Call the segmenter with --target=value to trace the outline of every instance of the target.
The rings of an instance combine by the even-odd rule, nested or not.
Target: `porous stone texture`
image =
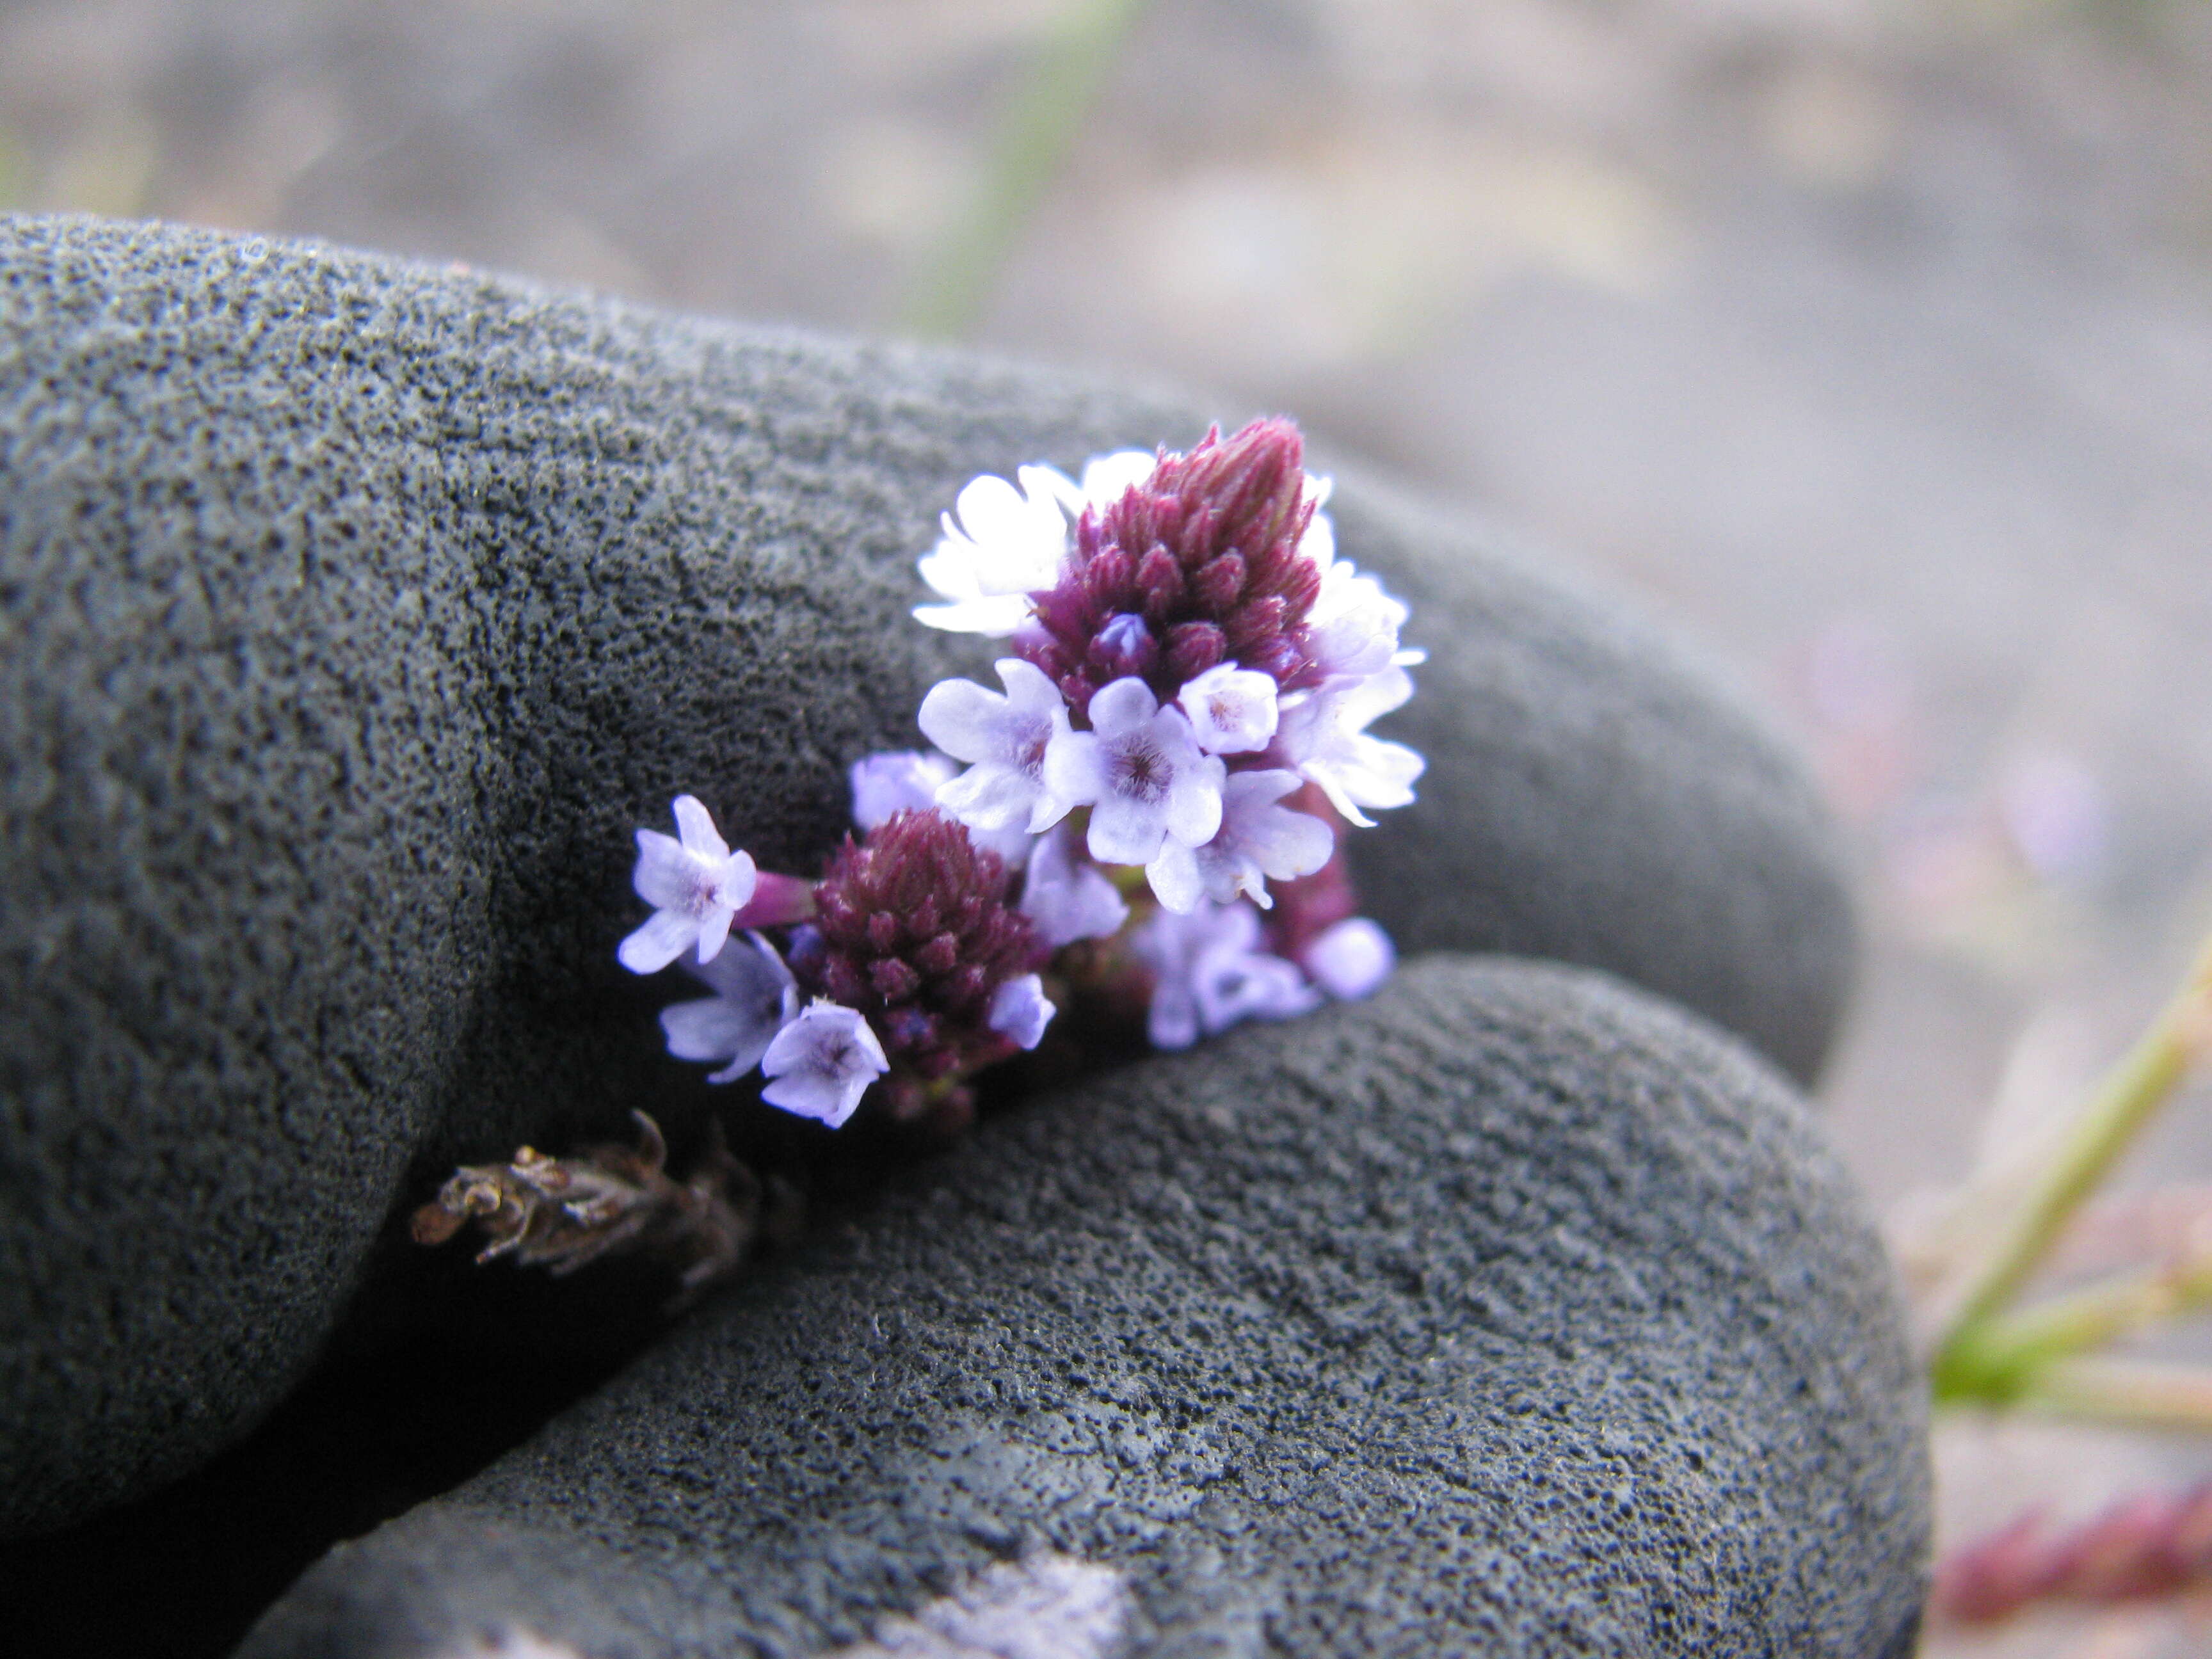
[[[261,1620],[240,1659],[397,1659],[452,1650],[480,1632],[523,1629],[599,1659],[707,1654],[801,1659],[865,1641],[887,1620],[988,1581],[998,1561],[1081,1562],[1124,1577],[1129,1655],[1766,1655],[1903,1659],[1914,1636],[1929,1521],[1919,1396],[1884,1255],[1800,1100],[1776,1073],[1711,1028],[1605,975],[1502,959],[1435,957],[1412,966],[1374,1000],[1157,1060],[1025,1105],[902,1184],[858,1224],[726,1295],[609,1387],[464,1486],[328,1556]]]
[[[969,476],[1133,444],[1188,443],[1213,410],[974,358],[741,328],[315,246],[84,218],[0,219],[0,1532],[57,1525],[190,1468],[251,1426],[295,1381],[393,1246],[389,1221],[453,1163],[617,1130],[629,1105],[696,1121],[709,1091],[656,1050],[658,988],[629,981],[611,950],[641,914],[627,887],[632,832],[690,789],[764,866],[810,872],[842,827],[845,765],[870,749],[914,744],[920,694],[945,672],[983,670],[990,647],[915,625],[915,559]],[[1723,694],[1603,609],[1349,477],[1336,495],[1340,547],[1420,605],[1408,637],[1435,653],[1421,697],[1395,727],[1429,755],[1423,805],[1362,837],[1370,907],[1412,945],[1504,948],[1604,966],[1672,994],[1806,1075],[1827,1042],[1850,953],[1850,921],[1830,835],[1795,766]]]

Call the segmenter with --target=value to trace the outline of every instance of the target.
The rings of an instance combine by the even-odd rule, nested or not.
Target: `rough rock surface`
[[[1206,411],[988,362],[677,319],[451,270],[167,227],[15,216],[0,221],[0,1531],[56,1525],[191,1468],[262,1417],[331,1335],[392,1215],[453,1161],[610,1129],[642,1097],[677,1117],[702,1106],[698,1079],[654,1053],[656,989],[626,982],[609,948],[636,917],[625,878],[631,829],[691,788],[769,867],[811,868],[842,825],[843,766],[868,749],[909,742],[921,690],[988,653],[910,623],[914,561],[960,483],[978,471],[1196,435]],[[1635,629],[1351,478],[1337,494],[1340,545],[1421,605],[1408,636],[1437,653],[1401,731],[1430,755],[1424,803],[1364,846],[1372,908],[1413,945],[1505,949],[1601,965],[1678,997],[1804,1075],[1819,1061],[1847,974],[1851,929],[1832,843],[1802,778],[1746,717]]]
[[[988,1601],[995,1562],[1040,1562],[1036,1599],[1096,1613],[1098,1596],[1070,1563],[1122,1575],[1130,1655],[1763,1654],[1873,1659],[1911,1651],[1928,1527],[1919,1405],[1885,1257],[1797,1096],[1759,1060],[1673,1007],[1584,970],[1440,956],[1412,966],[1374,1000],[1130,1068],[1003,1116],[855,1224],[720,1300],[605,1390],[459,1490],[327,1556],[258,1626],[240,1659],[392,1659],[454,1651],[481,1633],[522,1630],[599,1659],[703,1652],[794,1659],[845,1649],[915,1607]],[[1004,1650],[1089,1656],[1071,1631],[1061,1645]]]

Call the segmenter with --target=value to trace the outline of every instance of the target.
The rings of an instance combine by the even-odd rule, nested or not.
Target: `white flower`
[[[659,1015],[671,1054],[686,1060],[726,1062],[724,1069],[708,1076],[708,1083],[734,1082],[758,1063],[778,1032],[798,1014],[799,994],[793,976],[769,941],[756,931],[748,935],[753,949],[728,948],[710,962],[688,969],[717,993],[714,997],[672,1005]]]
[[[941,681],[926,695],[917,718],[923,732],[948,754],[972,763],[968,771],[939,787],[935,804],[972,829],[995,830],[1021,824],[1034,834],[1065,815],[1071,805],[1049,795],[1043,772],[1049,744],[1071,732],[1063,696],[1042,670],[1018,658],[1006,658],[994,665],[1007,691],[1003,696],[966,680]]]
[[[1029,917],[1042,941],[1054,950],[1080,939],[1107,937],[1118,931],[1128,917],[1128,908],[1111,883],[1095,865],[1074,861],[1072,826],[1063,823],[1036,839],[1018,908]]]
[[[1158,456],[1152,451],[1129,448],[1094,457],[1085,465],[1079,498],[1069,501],[1070,514],[1079,514],[1085,505],[1103,508],[1114,503],[1130,489],[1143,483],[1158,466]]]
[[[1052,467],[1030,466],[1018,469],[1019,489],[1001,477],[985,474],[970,481],[957,495],[955,512],[942,516],[943,538],[918,566],[925,582],[950,603],[917,607],[914,613],[925,625],[1000,638],[1015,631],[1030,612],[1029,593],[1054,586],[1066,549],[1068,523],[1062,502],[1076,492],[1076,486]]]
[[[834,1129],[849,1118],[868,1086],[890,1067],[878,1038],[859,1012],[818,997],[779,1031],[759,1061],[763,1073],[773,1080],[763,1091],[763,1100],[797,1115],[818,1119]]]
[[[1387,933],[1371,919],[1352,916],[1325,930],[1308,945],[1298,959],[1315,981],[1333,996],[1340,1000],[1358,1000],[1373,993],[1389,976],[1395,965],[1395,948]]]
[[[1157,458],[1147,451],[1121,451],[1094,458],[1087,464],[1079,486],[1053,467],[1035,465],[1018,469],[1018,486],[988,474],[969,481],[957,497],[955,512],[942,515],[942,536],[933,550],[918,562],[923,580],[948,603],[916,607],[914,615],[925,624],[944,629],[1003,637],[1016,631],[1030,612],[1030,594],[1054,586],[1066,550],[1069,523],[1088,506],[1104,507],[1152,473]]]
[[[710,962],[723,947],[736,914],[751,900],[758,880],[754,860],[743,851],[732,852],[717,832],[707,808],[695,797],[677,797],[673,810],[681,840],[643,828],[635,832],[639,853],[632,879],[636,894],[656,907],[656,914],[621,943],[617,955],[624,966],[639,974],[657,972],[696,943],[699,962]]]
[[[1131,937],[1132,950],[1154,972],[1155,986],[1148,1013],[1147,1033],[1153,1046],[1165,1050],[1188,1048],[1201,1035],[1213,1035],[1248,1018],[1281,1019],[1305,1013],[1320,1006],[1322,999],[1293,963],[1261,950],[1261,918],[1249,904],[1224,906],[1201,903],[1187,915],[1162,909]]]
[[[1360,807],[1389,808],[1404,805],[1415,799],[1411,786],[1425,768],[1424,758],[1407,746],[1364,735],[1367,724],[1404,703],[1413,692],[1411,678],[1401,667],[1393,665],[1363,678],[1339,678],[1285,700],[1275,747],[1305,777],[1322,787],[1338,811],[1354,824],[1370,826]]]
[[[1206,671],[1184,684],[1176,699],[1190,720],[1200,747],[1209,754],[1245,753],[1266,749],[1278,725],[1277,684],[1268,673],[1240,669],[1234,662],[1225,662]]]
[[[1040,975],[1030,973],[1003,982],[994,994],[988,1020],[988,1025],[1026,1050],[1036,1048],[1056,1011],[1056,1006],[1044,996]]]
[[[1326,864],[1334,849],[1334,831],[1321,819],[1275,805],[1301,785],[1294,772],[1270,769],[1231,774],[1224,787],[1222,825],[1212,841],[1194,849],[1169,840],[1146,872],[1154,892],[1168,909],[1188,914],[1204,897],[1225,904],[1243,894],[1264,909],[1273,906],[1262,878],[1285,880],[1313,873]]]
[[[1047,824],[1079,804],[1091,805],[1088,850],[1100,862],[1140,865],[1152,863],[1169,836],[1193,847],[1210,840],[1220,826],[1224,763],[1200,750],[1188,720],[1177,708],[1161,708],[1143,681],[1133,677],[1115,680],[1093,695],[1089,705],[1090,732],[1063,730],[1054,737],[1044,759],[1044,785],[1054,811]]]

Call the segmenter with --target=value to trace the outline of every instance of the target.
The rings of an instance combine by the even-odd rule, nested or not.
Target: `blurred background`
[[[1823,1092],[1844,1152],[1907,1247],[1925,1234],[1931,1192],[2033,1139],[2152,1011],[2212,910],[2212,9],[2173,0],[63,0],[0,3],[0,207],[170,218],[465,263],[685,309],[847,331],[922,332],[1210,392],[1227,415],[1291,411],[1320,440],[1456,500],[1547,557],[1604,575],[1680,625],[1809,748],[1852,830],[1868,896],[1869,960],[1852,1029]],[[1947,1534],[1978,1532],[2036,1501],[2083,1515],[2120,1491],[2212,1474],[2205,1448],[2023,1422],[1948,1425],[1939,1437]],[[2212,1621],[2171,1610],[2042,1620],[1931,1652],[2122,1656],[2202,1651]],[[2166,1179],[2212,1173],[2212,1100],[2198,1094],[2138,1162]]]

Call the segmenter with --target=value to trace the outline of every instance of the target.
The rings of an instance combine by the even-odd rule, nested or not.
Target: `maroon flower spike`
[[[2029,1514],[2005,1528],[1955,1551],[1938,1566],[1929,1606],[1938,1620],[1960,1626],[1996,1624],[2041,1601],[2106,1604],[2170,1597],[2212,1583],[2212,1485],[2175,1494],[2143,1494],[2121,1501],[2079,1527],[2050,1530],[2041,1513]]]
[[[927,1083],[1007,1056],[1016,1045],[988,1025],[993,995],[1003,982],[1029,969],[1037,948],[1030,922],[1007,903],[1011,874],[998,854],[975,848],[963,826],[933,810],[900,811],[879,824],[859,845],[848,836],[816,889],[816,939],[794,950],[791,966],[809,988],[866,1015],[883,1041],[894,1070]],[[918,1095],[894,1086],[894,1101]]]
[[[1152,475],[1103,509],[1087,509],[1076,527],[1074,549],[1054,589],[1036,597],[1035,619],[1014,641],[1013,649],[1054,679],[1079,721],[1094,692],[1114,679],[1137,674],[1165,702],[1189,679],[1224,660],[1268,673],[1287,691],[1314,679],[1303,627],[1320,586],[1320,571],[1297,550],[1317,504],[1305,495],[1301,437],[1291,422],[1272,418],[1255,422],[1224,441],[1215,428],[1186,455],[1164,453]]]

